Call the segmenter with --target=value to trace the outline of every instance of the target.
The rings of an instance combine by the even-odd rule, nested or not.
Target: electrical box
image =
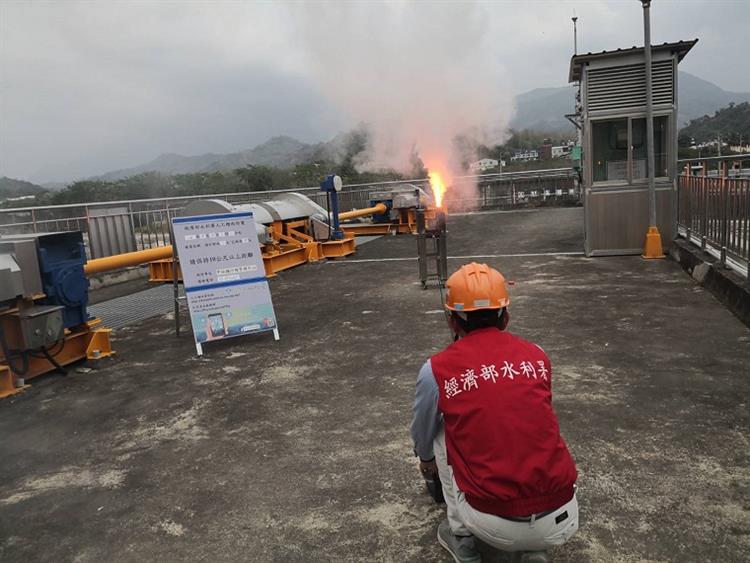
[[[43,293],[42,284],[38,261],[36,245],[35,240],[12,240],[0,236],[0,288],[0,300],[7,300],[22,297],[30,299]],[[9,277],[15,278],[12,282]]]
[[[371,220],[375,223],[384,223],[399,220],[399,210],[415,209],[424,206],[422,205],[430,199],[422,189],[417,186],[409,184],[405,184],[384,190],[369,193],[371,207],[381,203],[385,204],[389,210],[386,213],[373,215]]]
[[[24,350],[33,350],[53,345],[64,338],[63,306],[34,306],[20,311],[18,315]]]
[[[85,323],[88,319],[87,307],[89,282],[84,273],[84,266],[87,259],[82,233],[77,231],[51,233],[33,233],[22,235],[4,235],[2,241],[34,241],[37,257],[37,266],[45,296],[42,305],[60,305],[64,306],[63,317],[65,327],[70,328]],[[21,263],[22,272],[26,270],[26,266]]]
[[[393,207],[397,209],[415,208],[420,206],[420,202],[419,191],[411,189],[409,190],[393,191]]]
[[[581,169],[582,150],[580,146],[574,146],[571,150],[570,155],[570,159],[572,162],[573,168],[577,169]]]
[[[23,293],[23,289],[22,272],[17,262],[11,253],[0,251],[0,302],[14,300]]]

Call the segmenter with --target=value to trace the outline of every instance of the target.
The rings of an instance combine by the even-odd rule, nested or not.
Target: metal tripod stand
[[[434,218],[426,218],[424,209],[419,208],[416,212],[419,275],[423,289],[427,289],[429,280],[436,279],[440,288],[444,287],[447,279],[447,239],[446,216],[444,212],[437,211]],[[434,271],[430,270],[431,259],[434,259],[435,267]]]

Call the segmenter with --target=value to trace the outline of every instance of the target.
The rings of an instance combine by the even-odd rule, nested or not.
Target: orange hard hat
[[[509,295],[504,276],[498,271],[486,265],[472,262],[463,266],[449,277],[447,285],[446,308],[453,311],[466,312],[487,309],[500,309],[506,307],[510,304]]]

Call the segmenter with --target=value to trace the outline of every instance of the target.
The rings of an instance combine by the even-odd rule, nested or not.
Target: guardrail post
[[[682,216],[685,220],[686,234],[687,241],[691,241],[693,214],[692,216],[693,196],[693,185],[689,174],[690,168],[689,163],[685,166],[684,174],[681,177],[679,174],[677,179],[678,185],[678,224],[682,209],[680,206],[681,202],[684,202],[686,210],[686,216]]]
[[[707,243],[708,220],[709,208],[709,190],[705,174],[705,168],[703,168],[700,180],[702,203],[702,211],[700,220],[701,222],[700,228],[701,234],[701,249],[705,252]]]
[[[718,171],[720,176],[719,183],[719,187],[722,199],[721,223],[721,240],[720,263],[722,267],[726,268],[726,258],[728,242],[729,226],[729,213],[730,199],[728,196],[728,187],[726,181],[726,163],[720,163]]]
[[[38,233],[38,228],[37,226],[35,210],[33,209],[31,210],[32,226],[34,233]]]
[[[132,206],[132,202],[128,202],[128,211],[129,219],[131,227],[131,233],[132,245],[135,251],[139,248],[137,246],[135,224],[133,210]]]
[[[171,214],[171,210],[169,206],[169,202],[165,200],[165,208],[167,220],[167,232],[169,236],[169,240],[168,244],[173,244],[172,237]]]

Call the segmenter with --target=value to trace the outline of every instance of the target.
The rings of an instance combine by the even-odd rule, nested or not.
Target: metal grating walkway
[[[173,284],[162,284],[139,292],[105,301],[89,306],[88,310],[91,316],[102,319],[102,326],[114,329],[121,328],[147,319],[166,314],[174,310],[173,297]],[[362,245],[377,239],[383,235],[357,237],[357,244]],[[180,285],[180,297],[184,297],[184,290]]]
[[[115,329],[120,328],[157,316],[172,312],[174,308],[173,299],[173,286],[169,284],[164,284],[142,291],[106,301],[87,307],[91,316],[101,318],[103,326]],[[179,294],[183,295],[182,288]]]

